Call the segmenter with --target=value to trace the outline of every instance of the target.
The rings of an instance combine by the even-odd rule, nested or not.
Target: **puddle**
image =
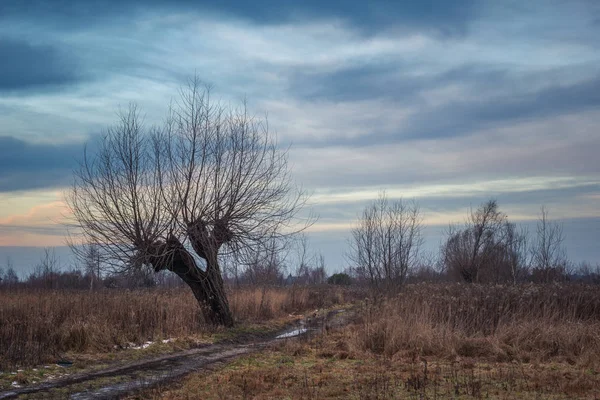
[[[60,360],[56,362],[56,366],[57,365],[61,367],[67,368],[72,366],[73,364],[73,362],[72,361],[64,360]]]
[[[299,328],[279,335],[275,338],[277,339],[281,339],[295,337],[307,332],[307,328]]]

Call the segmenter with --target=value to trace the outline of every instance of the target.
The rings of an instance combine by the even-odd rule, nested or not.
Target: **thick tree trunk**
[[[229,327],[233,326],[234,322],[225,291],[224,284],[217,261],[215,256],[212,263],[207,260],[207,265],[206,272],[200,269],[193,258],[185,248],[179,242],[170,242],[167,247],[169,251],[164,251],[164,248],[160,249],[158,253],[163,255],[158,256],[153,259],[152,263],[156,271],[163,269],[170,270],[179,276],[191,289],[202,311],[205,321],[211,324]]]
[[[228,301],[225,293],[223,281],[220,275],[213,275],[205,274],[205,277],[193,277],[188,274],[181,274],[177,273],[191,289],[201,308],[205,321],[214,325],[220,325],[230,327],[234,325],[233,317],[229,307]]]

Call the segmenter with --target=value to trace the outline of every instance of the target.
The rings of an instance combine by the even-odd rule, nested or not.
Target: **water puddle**
[[[73,364],[73,362],[68,360],[60,360],[56,362],[56,365],[61,366],[59,367],[67,368],[72,366]]]
[[[276,336],[276,339],[281,339],[294,337],[298,336],[307,332],[307,328],[299,328]]]

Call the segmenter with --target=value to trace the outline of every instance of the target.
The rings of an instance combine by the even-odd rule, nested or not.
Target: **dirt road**
[[[262,339],[248,339],[238,343],[227,343],[215,344],[134,362],[94,372],[71,375],[62,379],[27,387],[0,392],[0,400],[22,398],[63,399],[67,398],[79,400],[88,399],[112,399],[119,398],[138,391],[166,384],[193,372],[215,368],[243,355],[258,351],[268,345],[280,340],[295,340],[299,338],[320,334],[331,325],[344,325],[348,313],[343,310],[333,310],[320,317],[304,320],[287,330]]]

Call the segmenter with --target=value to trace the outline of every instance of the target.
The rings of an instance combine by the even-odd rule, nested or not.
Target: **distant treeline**
[[[247,285],[261,285],[278,286],[328,284],[370,286],[380,290],[396,290],[406,283],[433,282],[452,282],[496,284],[569,282],[600,284],[600,265],[584,262],[577,265],[569,261],[563,245],[565,238],[561,224],[548,218],[548,211],[542,206],[535,232],[530,232],[509,221],[495,200],[489,200],[470,212],[464,224],[450,226],[438,254],[422,253],[420,248],[423,241],[420,210],[416,202],[406,203],[401,200],[389,201],[383,192],[380,197],[364,210],[351,234],[347,256],[350,266],[341,272],[328,276],[324,256],[310,252],[307,237],[303,235],[294,246],[284,250],[275,244],[265,247],[243,263],[232,260],[222,260],[222,273],[225,283],[232,287]],[[0,288],[15,287],[62,289],[134,288],[147,287],[177,287],[185,285],[183,281],[168,271],[155,272],[152,268],[123,268],[119,274],[104,265],[96,246],[89,246],[80,259],[80,266],[66,271],[52,249],[46,249],[34,271],[24,279],[19,278],[9,258],[4,267],[0,266]]]

